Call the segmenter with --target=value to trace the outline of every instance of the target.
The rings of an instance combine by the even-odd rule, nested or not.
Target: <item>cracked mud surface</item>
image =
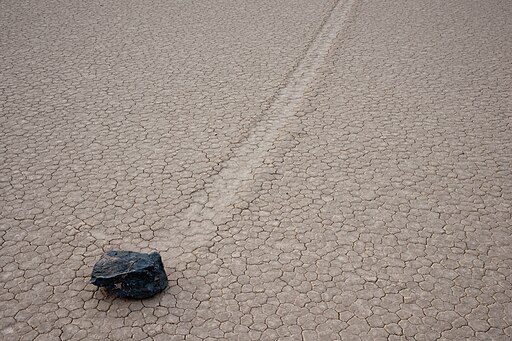
[[[198,1],[89,2],[69,1],[0,1],[0,340],[469,340],[510,340],[512,336],[512,43],[512,7],[508,1],[304,1]],[[145,301],[108,298],[88,282],[92,267],[105,250],[160,251],[171,282],[165,293]]]

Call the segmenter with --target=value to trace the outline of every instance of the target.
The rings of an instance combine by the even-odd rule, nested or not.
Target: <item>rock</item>
[[[97,286],[106,288],[107,290],[120,297],[133,298],[141,299],[151,297],[165,289],[168,285],[167,276],[159,253],[155,252],[149,254],[127,251],[110,251],[105,253],[95,265],[92,272],[91,279],[91,283]]]

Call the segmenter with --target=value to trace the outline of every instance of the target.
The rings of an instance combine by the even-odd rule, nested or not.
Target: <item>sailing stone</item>
[[[119,297],[142,299],[150,297],[164,290],[168,285],[167,276],[159,253],[155,252],[148,254],[129,251],[107,251],[94,266],[91,277],[91,283],[99,287],[104,287],[113,294]]]

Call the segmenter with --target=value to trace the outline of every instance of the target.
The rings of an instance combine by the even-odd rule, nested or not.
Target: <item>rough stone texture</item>
[[[95,265],[91,275],[91,283],[99,287],[104,287],[109,291],[119,297],[134,298],[147,298],[155,295],[165,289],[168,285],[167,276],[160,255],[156,252],[147,254],[129,251],[107,251],[99,260]]]
[[[284,0],[68,1],[3,0],[0,5],[0,337],[4,340],[341,340],[510,340],[512,336],[512,153],[512,59],[512,2],[507,0],[337,1]],[[89,283],[90,268],[106,249],[160,250],[169,272],[169,290],[143,302],[106,298]]]

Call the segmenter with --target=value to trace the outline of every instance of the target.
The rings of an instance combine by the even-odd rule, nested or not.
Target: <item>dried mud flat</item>
[[[508,340],[512,339],[512,40],[512,4],[508,1],[372,1],[362,0],[204,1],[3,1],[0,5],[0,340],[129,340]],[[169,288],[148,300],[128,300],[109,297],[89,283],[91,268],[105,250],[160,251],[169,277]]]

